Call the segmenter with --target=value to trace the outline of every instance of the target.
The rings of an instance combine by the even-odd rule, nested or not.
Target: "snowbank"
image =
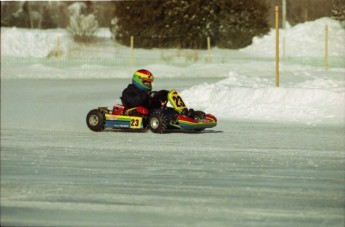
[[[343,29],[341,24],[337,21],[329,18],[322,18],[318,20],[306,22],[292,27],[289,27],[284,30],[280,28],[280,49],[281,55],[283,50],[283,40],[285,39],[285,57],[302,56],[323,56],[325,51],[325,26],[328,25],[329,35],[329,54],[332,56],[345,56],[345,29]],[[271,29],[270,33],[262,37],[255,37],[253,40],[253,44],[241,50],[246,53],[264,56],[275,56],[275,30]]]
[[[64,29],[49,29],[45,30],[35,29],[9,28],[1,27],[1,56],[23,57],[46,58],[50,53],[58,48],[60,49],[62,56],[66,56],[72,50],[76,48],[84,48],[85,46],[74,43],[72,36]],[[109,29],[103,28],[97,31],[96,36],[102,38],[110,38],[111,35]]]
[[[281,40],[280,44],[281,51],[283,47],[282,39],[285,38],[285,56],[323,56],[324,52],[325,24],[329,26],[329,54],[332,56],[345,56],[345,31],[339,22],[329,18],[322,18],[317,20],[308,22],[291,27],[289,27],[284,30],[280,30],[280,36]],[[81,48],[89,48],[89,47],[73,43],[71,36],[63,29],[38,30],[33,29],[7,28],[1,27],[1,56],[37,57],[46,57],[57,45],[57,40],[60,39],[62,51],[66,54],[78,45]],[[266,56],[274,56],[275,50],[275,31],[272,29],[270,33],[262,37],[254,37],[252,45],[241,50],[241,52],[255,55]],[[108,28],[100,28],[95,36],[102,38],[111,38],[111,34]],[[111,51],[115,52],[119,49],[129,49],[126,47],[114,44],[104,49],[100,47],[102,51]],[[146,50],[143,54],[151,55],[152,50]],[[220,51],[215,48],[213,55],[217,55]],[[222,51],[222,54],[227,53]]]
[[[36,57],[43,58],[48,56],[48,54],[60,45],[61,50],[65,53],[68,49],[68,46],[71,42],[66,31],[62,29],[52,29],[48,30],[30,29],[32,30],[17,28],[5,28],[1,27],[1,56],[29,57]]]
[[[246,77],[230,73],[229,78],[220,81],[214,84],[208,84],[206,83],[192,87],[182,92],[186,105],[198,109],[215,114],[220,117],[234,119],[239,119],[288,122],[303,122],[312,124],[325,121],[344,124],[345,116],[345,80],[335,81],[328,79],[321,79],[317,78],[297,84],[291,85],[293,87],[284,87],[276,88],[271,85],[275,82],[266,78],[250,77]]]

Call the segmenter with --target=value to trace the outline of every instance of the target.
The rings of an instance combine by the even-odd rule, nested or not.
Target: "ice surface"
[[[213,63],[205,64],[206,51],[199,51],[201,58],[195,63],[187,62],[178,50],[134,50],[141,60],[135,67],[129,66],[129,49],[109,41],[86,46],[74,44],[64,30],[27,30],[1,27],[1,225],[8,226],[264,226],[335,226],[344,226],[345,180],[345,125],[344,121],[345,75],[343,31],[330,18],[291,27],[284,32],[295,45],[288,44],[288,56],[281,64],[281,87],[275,89],[274,72],[274,58],[271,54],[270,34],[262,38],[256,38],[253,45],[241,51],[212,49]],[[109,106],[120,102],[121,91],[130,81],[130,76],[139,67],[149,68],[156,76],[154,89],[178,89],[189,107],[212,113],[220,120],[217,127],[198,133],[185,133],[177,132],[161,135],[145,132],[108,131],[100,133],[91,132],[86,126],[85,118],[88,111],[99,106]],[[323,41],[321,35],[310,36],[308,42],[301,45],[298,41],[307,34],[324,29],[324,23],[329,24],[332,39],[329,71],[323,70],[323,52],[315,46]],[[47,54],[57,46],[57,36],[63,51],[63,58],[46,58]],[[173,58],[169,64],[160,60],[162,55]],[[108,30],[100,30],[99,37],[105,39]]]
[[[106,80],[18,80],[2,80],[1,125],[1,224],[12,226],[193,226],[331,226],[341,226],[344,222],[344,167],[345,158],[344,125],[319,124],[312,126],[305,124],[281,123],[264,123],[236,120],[220,119],[217,127],[200,133],[173,133],[159,135],[148,132],[108,132],[96,133],[88,130],[85,121],[86,114],[91,108],[111,104],[116,99],[115,94],[127,85],[128,79]],[[157,87],[169,85],[179,90],[186,86],[191,87],[195,80],[169,80],[162,83],[156,83]]]
[[[312,127],[272,124],[246,123],[223,121],[216,130],[201,134],[180,134],[158,135],[150,133],[133,133],[119,132],[95,133],[85,130],[64,131],[60,130],[17,130],[9,129],[2,131],[1,190],[1,222],[6,225],[65,226],[198,226],[342,226],[344,222],[344,157],[343,128]]]

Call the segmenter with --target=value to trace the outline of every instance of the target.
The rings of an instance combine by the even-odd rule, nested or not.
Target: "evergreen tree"
[[[217,14],[218,8],[214,0],[209,0],[206,5],[204,1],[180,1],[177,0],[173,1],[168,1],[162,6],[165,8],[164,12],[165,29],[165,33],[171,37],[175,37],[174,41],[173,46],[179,46],[183,48],[205,48],[207,44],[206,41],[206,37],[210,35],[211,40],[215,40],[217,36],[217,27],[218,21]]]
[[[115,2],[116,6],[116,17],[118,18],[116,26],[117,26],[115,37],[119,42],[129,46],[130,38],[128,37],[132,36],[136,37],[136,41],[135,40],[137,46],[148,47],[153,47],[153,41],[149,39],[158,34],[157,31],[160,26],[160,23],[162,20],[161,16],[162,8],[159,7],[161,1],[127,1],[123,2]],[[139,38],[141,40],[137,40]]]
[[[343,0],[336,0],[333,2],[332,17],[334,19],[340,21],[344,29],[345,27],[345,1]]]
[[[239,48],[244,47],[251,44],[253,36],[264,35],[269,31],[269,27],[266,19],[268,11],[268,6],[260,0],[244,0],[238,1],[221,0],[219,3],[220,10],[219,17],[218,39],[217,46],[225,48]]]
[[[144,48],[159,47],[163,47],[202,48],[206,48],[206,37],[210,37],[213,45],[226,48],[240,48],[250,44],[253,36],[264,34],[269,30],[268,24],[266,20],[268,9],[266,4],[259,0],[211,0],[207,1],[197,0],[172,0],[168,1],[152,0],[145,0],[141,1],[125,1],[115,2],[116,6],[115,15],[117,19],[117,27],[115,38],[122,44],[129,45],[130,36],[135,36],[135,46]]]

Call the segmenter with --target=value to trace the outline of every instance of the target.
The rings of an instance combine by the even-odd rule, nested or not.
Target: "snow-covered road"
[[[345,155],[344,125],[329,124],[273,123],[255,122],[220,119],[218,127],[199,133],[173,133],[160,135],[149,132],[109,132],[95,133],[88,130],[85,124],[85,117],[88,110],[94,107],[113,104],[127,80],[18,80],[2,80],[1,125],[1,224],[20,226],[184,226],[339,226],[344,226]],[[165,87],[181,90],[192,85],[195,81],[186,80],[158,82],[157,89]]]

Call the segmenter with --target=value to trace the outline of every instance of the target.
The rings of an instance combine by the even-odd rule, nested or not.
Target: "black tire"
[[[181,115],[187,116],[188,114],[188,109],[186,108],[184,108],[181,113]]]
[[[167,118],[163,113],[159,112],[156,112],[152,114],[149,119],[148,126],[151,131],[155,133],[159,133],[161,134],[166,132],[168,124]]]
[[[205,119],[206,114],[202,111],[195,111],[194,114],[194,120],[199,121],[203,119]]]
[[[195,114],[194,108],[193,110],[192,108],[188,110],[188,115],[187,116],[191,118],[194,118]]]
[[[104,129],[104,125],[105,119],[104,115],[100,110],[96,109],[92,110],[87,114],[86,120],[86,123],[90,130],[97,132],[105,130]]]
[[[206,114],[202,111],[195,111],[194,114],[194,120],[199,121],[206,118]],[[197,128],[199,129],[195,129],[195,131],[202,131],[206,129],[204,128]]]

